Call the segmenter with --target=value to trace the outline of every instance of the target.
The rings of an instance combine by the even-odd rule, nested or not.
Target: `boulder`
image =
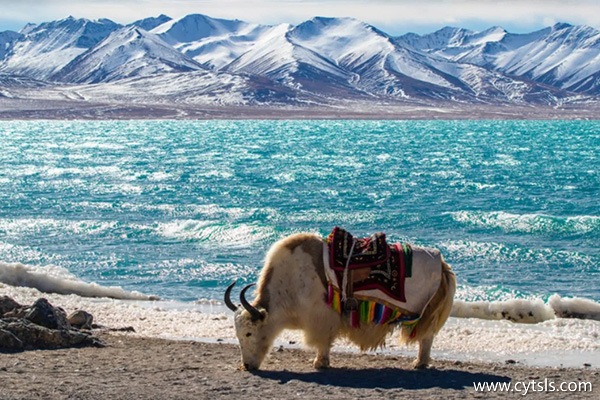
[[[84,329],[91,330],[93,323],[93,315],[83,310],[77,310],[69,315],[67,319],[71,326],[75,327],[79,329]]]
[[[80,346],[89,346],[102,347],[103,343],[92,335],[75,330],[61,330],[51,329],[35,324],[28,320],[24,319],[9,318],[0,320],[0,337],[7,340],[0,340],[0,348],[10,350],[47,349],[53,349]]]
[[[4,314],[13,311],[13,310],[22,308],[22,306],[11,298],[3,295],[4,296],[0,296],[0,317],[4,316]]]
[[[62,308],[52,306],[46,299],[40,298],[30,306],[23,306],[7,296],[0,296],[0,351],[18,351],[34,349],[51,349],[81,346],[91,346],[102,347],[103,343],[88,331],[80,331],[81,327],[90,331],[92,327],[93,316],[82,310],[75,311],[68,319],[65,312]]]
[[[40,298],[31,306],[25,309],[25,313],[24,318],[35,324],[51,329],[63,330],[67,330],[71,328],[64,310],[58,307],[54,307],[44,298]]]

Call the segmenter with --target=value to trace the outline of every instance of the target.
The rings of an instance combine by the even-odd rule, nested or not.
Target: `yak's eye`
[[[249,331],[246,335],[246,337],[250,337],[252,335]]]

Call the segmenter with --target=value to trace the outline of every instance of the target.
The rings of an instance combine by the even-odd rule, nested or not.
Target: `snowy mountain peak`
[[[33,26],[29,26],[21,32],[24,36],[13,45],[10,57],[4,60],[0,69],[6,72],[23,74],[38,79],[47,79],[57,72],[77,56],[98,43],[121,26],[107,19],[103,19],[94,21],[86,19],[77,19],[70,16],[61,20],[43,23]]]
[[[32,40],[42,40],[47,36],[52,35],[55,37],[59,36],[63,39],[62,43],[57,43],[57,45],[71,44],[69,35],[75,37],[75,41],[80,40],[81,35],[88,36],[97,43],[105,37],[111,32],[121,26],[108,19],[91,20],[83,18],[77,19],[72,16],[70,16],[63,19],[55,21],[43,23],[29,29],[26,35]]]
[[[208,68],[215,70],[220,70],[261,42],[263,35],[268,35],[273,26],[252,24],[237,20],[228,20],[211,18],[200,14],[193,14],[179,19],[169,21],[155,28],[151,32],[159,35],[164,40],[182,53]]]
[[[237,20],[229,20],[212,18],[202,14],[191,14],[176,20],[171,20],[153,29],[152,32],[159,35],[168,43],[172,45],[197,41],[203,38],[221,36],[229,33],[238,31],[242,28],[250,25],[245,22]]]
[[[476,32],[463,28],[449,27],[445,27],[433,33],[421,36],[413,34],[399,37],[398,40],[418,49],[430,52],[450,48],[455,48],[467,46],[474,46],[483,45],[490,42],[497,42],[503,39],[507,34],[506,30],[499,26],[495,26],[480,32]]]
[[[162,14],[157,17],[150,17],[135,21],[128,25],[134,25],[139,27],[147,31],[150,31],[155,28],[167,22],[172,20],[172,18],[163,14]]]
[[[160,73],[183,72],[202,69],[199,65],[174,49],[159,37],[136,26],[128,26],[115,31],[100,43],[76,58],[52,78],[56,80],[81,83],[92,83],[107,82],[132,77],[148,76]]]
[[[551,27],[553,31],[563,30],[566,29],[574,27],[571,24],[562,22],[558,22]]]
[[[20,34],[25,35],[26,35],[37,27],[39,25],[32,23],[27,23],[19,32]]]
[[[397,41],[417,49],[427,51],[429,52],[449,47],[454,47],[462,45],[466,37],[473,34],[473,31],[461,28],[458,28],[447,26],[433,33],[424,35],[420,35],[412,33],[401,36],[397,38]]]
[[[318,30],[319,29],[344,26],[347,27],[365,26],[369,26],[368,24],[355,18],[349,17],[330,17],[316,16],[309,20],[305,21],[300,24],[296,26],[296,29],[302,30],[311,27]]]
[[[481,32],[468,32],[464,30],[448,28],[424,36],[406,35],[397,39],[420,50],[452,61],[473,64],[515,77],[519,77],[563,89],[591,92],[597,92],[600,87],[600,81],[597,77],[600,73],[600,31],[587,26],[576,26],[565,23],[560,23],[528,34],[510,34],[500,27],[493,27]]]
[[[388,53],[394,49],[389,36],[370,25],[352,18],[331,18],[317,17],[303,23],[290,30],[287,35],[292,43],[302,46],[328,58],[337,64],[351,64],[357,62],[364,62],[378,54]]]
[[[319,35],[337,35],[341,40],[346,35],[353,35],[357,33],[355,32],[368,30],[375,31],[375,28],[357,19],[347,17],[341,18],[319,17],[315,17],[310,20],[304,22],[294,27],[293,32],[294,36],[301,39],[306,40]]]
[[[571,48],[575,46],[578,48],[599,47],[600,43],[600,31],[588,26],[582,25],[575,26],[567,24],[561,24],[559,28],[557,25],[553,26],[546,40],[549,42],[559,42]]]
[[[497,26],[488,29],[471,35],[468,38],[468,44],[472,45],[476,45],[483,44],[490,42],[498,42],[502,40],[508,33],[504,28]]]
[[[430,35],[433,35],[450,39],[454,39],[462,37],[467,36],[474,33],[473,31],[463,28],[456,27],[450,26],[446,26],[436,31]]]

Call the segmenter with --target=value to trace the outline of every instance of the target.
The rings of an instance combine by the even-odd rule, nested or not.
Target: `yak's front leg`
[[[319,369],[324,369],[329,368],[330,364],[330,347],[326,347],[328,348],[318,348],[317,350],[317,354],[313,362],[313,364],[314,368]]]
[[[310,346],[316,349],[317,353],[315,358],[313,362],[313,366],[317,369],[324,369],[329,368],[330,364],[330,350],[334,339],[334,335],[324,335],[319,337],[312,332],[305,332],[305,342]]]
[[[430,356],[433,340],[433,335],[429,335],[422,338],[419,342],[419,348],[418,355],[416,359],[413,364],[414,369],[419,369],[426,368],[430,361]]]
[[[316,349],[317,353],[313,363],[313,366],[317,369],[322,369],[329,368],[330,364],[330,351],[339,329],[339,316],[335,315],[332,317],[337,317],[337,320],[328,316],[330,318],[316,318],[307,325],[305,331],[305,341],[307,345]]]

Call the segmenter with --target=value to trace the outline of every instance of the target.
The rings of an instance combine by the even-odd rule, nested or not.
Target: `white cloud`
[[[148,0],[32,0],[10,1],[0,0],[3,21],[40,22],[63,18],[69,15],[88,18],[108,18],[121,23],[127,23],[137,19],[164,13],[175,18],[192,13],[200,13],[215,17],[240,19],[252,22],[273,24],[282,22],[297,23],[315,16],[343,16],[354,17],[377,26],[391,33],[397,34],[411,30],[426,31],[448,25],[470,27],[475,29],[498,25],[523,31],[532,30],[561,21],[576,24],[585,24],[600,28],[600,1],[596,0],[453,0],[376,0],[372,1],[360,0],[175,0],[168,1]]]

